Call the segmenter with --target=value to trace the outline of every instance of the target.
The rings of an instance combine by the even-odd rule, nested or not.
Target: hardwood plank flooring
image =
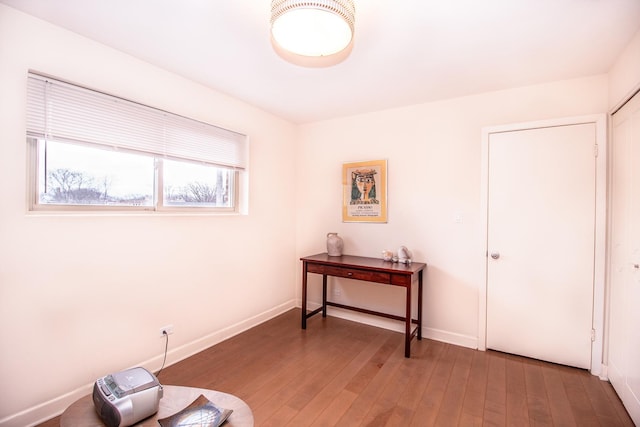
[[[404,339],[403,334],[331,317],[324,319],[318,315],[308,320],[307,330],[300,330],[300,309],[295,309],[165,369],[158,375],[161,383],[214,389],[237,395],[252,408],[256,426],[370,426],[471,426],[573,426],[634,427],[632,422],[610,384],[591,375],[586,371],[492,351],[483,352],[425,339],[412,342],[412,358],[404,358]],[[59,417],[39,425],[43,427],[53,427],[59,425]]]

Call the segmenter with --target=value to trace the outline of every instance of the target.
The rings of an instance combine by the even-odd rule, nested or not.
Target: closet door
[[[636,424],[640,426],[640,94],[636,94],[625,106],[613,115],[613,130],[611,176],[610,280],[609,351],[608,371],[610,380]]]
[[[593,325],[596,211],[596,123],[578,123],[492,133],[489,137],[488,163],[487,304],[487,348],[590,370],[592,345],[591,332]]]

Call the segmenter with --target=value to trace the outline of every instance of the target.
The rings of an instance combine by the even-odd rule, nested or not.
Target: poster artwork
[[[350,221],[377,222],[386,222],[386,161],[373,161],[371,162],[364,162],[345,164],[343,172],[343,179],[345,182],[345,199],[343,207],[343,221]]]

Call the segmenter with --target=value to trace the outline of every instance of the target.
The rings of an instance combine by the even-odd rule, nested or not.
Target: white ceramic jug
[[[342,238],[337,234],[339,233],[331,232],[327,234],[327,252],[329,256],[341,256],[342,254],[344,243]]]

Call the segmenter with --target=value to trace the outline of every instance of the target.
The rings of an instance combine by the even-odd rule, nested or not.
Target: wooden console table
[[[410,358],[410,343],[414,336],[421,341],[423,277],[423,272],[427,264],[414,262],[408,265],[400,263],[387,262],[382,259],[347,255],[337,256],[330,256],[325,253],[300,258],[303,263],[302,284],[302,329],[306,329],[307,318],[321,312],[323,317],[326,317],[327,306],[331,306],[384,317],[405,322],[405,357]],[[332,302],[327,300],[327,276],[339,277],[403,287],[406,289],[406,309],[404,317]],[[307,313],[307,273],[323,274],[322,291],[322,306]],[[418,300],[417,319],[412,319],[412,284],[416,276],[418,280]],[[418,325],[412,330],[412,323]]]

